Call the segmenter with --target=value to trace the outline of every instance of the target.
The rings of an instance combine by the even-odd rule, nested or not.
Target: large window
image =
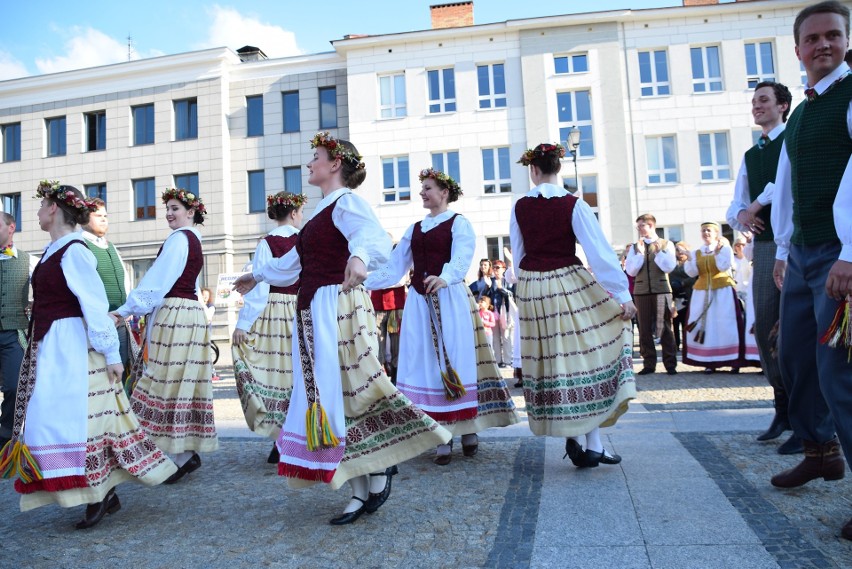
[[[21,231],[23,228],[23,223],[21,209],[21,193],[15,193],[11,194],[6,194],[0,195],[0,202],[2,202],[2,211],[9,214],[15,218],[16,227],[16,231]]]
[[[504,64],[494,64],[477,66],[477,73],[479,96],[479,109],[499,108],[507,106],[506,93],[506,86],[504,68]]]
[[[509,151],[509,147],[501,147],[497,148],[486,148],[482,149],[482,158],[484,189],[484,193],[488,194],[501,193],[507,193],[512,191],[511,184],[511,171]]]
[[[0,134],[2,137],[3,162],[8,162],[21,160],[21,123],[14,123],[0,126]]]
[[[86,196],[90,198],[98,198],[102,200],[106,203],[107,201],[107,188],[106,183],[99,183],[97,184],[89,184],[84,186]]]
[[[155,140],[154,105],[148,103],[147,105],[137,106],[132,108],[134,136],[134,145],[138,145],[153,144]]]
[[[175,129],[175,140],[197,139],[198,135],[198,125],[197,102],[196,98],[174,101]]]
[[[325,87],[319,89],[319,96],[320,128],[335,128],[338,126],[337,105],[337,94],[336,87]]]
[[[283,132],[287,133],[300,132],[300,118],[299,95],[299,91],[283,92],[282,95],[283,117]]]
[[[247,121],[247,136],[263,136],[264,132],[263,123],[263,95],[251,96],[246,97]]]
[[[657,50],[655,51],[641,51],[638,53],[640,82],[640,92],[642,97],[661,96],[670,95],[670,89],[669,76],[667,64],[667,54],[666,50]]]
[[[504,247],[511,251],[510,235],[502,235],[498,236],[486,237],[486,249],[488,258],[493,261],[500,259],[504,259]]]
[[[133,180],[135,208],[135,219],[139,220],[152,219],[156,219],[156,211],[157,203],[155,189],[155,182],[154,178],[141,179]]]
[[[264,170],[257,171],[249,171],[247,175],[248,188],[249,213],[262,212],[266,210],[266,198]]]
[[[767,81],[774,81],[775,77],[772,42],[749,43],[745,43],[745,56],[748,87],[754,89],[760,82]]]
[[[447,152],[432,153],[432,167],[449,175],[458,183],[460,183],[460,176],[459,151],[449,151]]]
[[[284,167],[284,190],[293,194],[302,194],[302,169],[300,166]]]
[[[398,157],[388,157],[382,158],[383,180],[383,202],[410,201],[410,187],[409,160],[407,156],[400,156]]]
[[[130,261],[130,265],[133,284],[134,282],[134,287],[137,286],[148,270],[152,266],[155,259],[138,259]]]
[[[719,46],[705,46],[691,48],[691,59],[693,82],[693,89],[694,93],[701,93],[722,91],[722,83],[719,50]]]
[[[199,178],[197,173],[187,173],[187,174],[174,175],[174,181],[175,187],[187,190],[199,197]]]
[[[576,126],[580,132],[580,143],[578,149],[578,156],[594,157],[594,142],[590,101],[590,91],[557,92],[557,106],[559,126],[559,139],[564,144],[572,127]]]
[[[598,184],[597,175],[584,175],[579,177],[579,194],[576,186],[578,179],[573,176],[567,176],[563,177],[563,187],[571,193],[577,196],[588,204],[597,217],[598,213]]]
[[[85,114],[86,142],[86,151],[104,150],[106,146],[106,115],[105,111],[98,111]]]
[[[405,77],[404,73],[379,76],[380,106],[380,118],[402,117],[407,115],[406,104],[406,98]]]
[[[61,156],[66,154],[66,117],[59,117],[46,119],[47,141],[47,156]]]
[[[427,72],[428,80],[429,108],[429,113],[453,112],[456,111],[456,99],[454,75],[454,68],[445,68],[443,69],[430,70]]]
[[[570,74],[588,72],[588,58],[587,54],[574,54],[576,55],[562,56],[554,56],[554,65],[556,74]]]
[[[676,140],[674,136],[646,137],[648,184],[669,184],[678,182]]]
[[[731,171],[727,133],[723,132],[715,133],[702,133],[698,135],[699,143],[701,180],[705,181],[726,180],[731,179]]]

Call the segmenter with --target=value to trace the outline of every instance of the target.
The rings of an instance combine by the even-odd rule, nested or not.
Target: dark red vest
[[[298,234],[294,234],[286,237],[275,235],[269,235],[264,238],[268,245],[274,258],[279,258],[283,256],[295,246],[298,238]],[[297,295],[299,288],[299,282],[298,278],[294,284],[284,287],[270,286],[270,293],[275,293],[291,295]]]
[[[404,308],[405,298],[406,300],[405,285],[391,288],[375,290],[370,292],[372,303],[375,311],[380,311],[395,310]]]
[[[450,261],[452,250],[452,228],[455,217],[459,214],[454,214],[453,216],[424,233],[421,228],[421,222],[415,223],[411,240],[411,246],[413,261],[413,274],[411,285],[421,295],[425,294],[424,278],[428,276],[439,276],[443,269],[444,264]]]
[[[336,206],[337,199],[306,223],[298,235],[296,246],[301,261],[300,286],[297,297],[297,309],[302,310],[309,308],[316,291],[323,286],[342,283],[350,254],[348,248],[348,240],[335,226],[331,215]]]
[[[576,254],[576,238],[572,228],[572,216],[577,198],[570,195],[549,199],[542,196],[521,198],[515,205],[515,217],[522,235],[525,255],[518,266],[524,270],[545,272],[574,265],[582,265]]]
[[[71,246],[77,244],[87,247],[83,241],[75,239],[66,244],[36,266],[31,279],[34,299],[32,310],[30,339],[34,341],[40,341],[46,334],[53,322],[60,319],[84,316],[78,299],[69,288],[60,263],[65,251]]]
[[[196,282],[203,265],[203,254],[200,241],[196,235],[190,231],[182,231],[188,241],[188,256],[186,264],[182,273],[173,286],[166,294],[164,298],[180,298],[192,300],[197,300],[196,287]],[[157,255],[158,257],[162,251],[162,245]]]

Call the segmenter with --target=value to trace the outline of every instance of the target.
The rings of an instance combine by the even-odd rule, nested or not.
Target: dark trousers
[[[0,380],[2,380],[2,389],[3,399],[0,405],[0,438],[11,438],[14,425],[14,412],[16,395],[21,365],[24,354],[24,350],[20,344],[17,330],[5,330],[0,332]]]
[[[671,295],[636,295],[634,300],[637,310],[639,329],[639,340],[640,354],[643,360],[643,369],[655,369],[657,357],[654,336],[655,324],[660,340],[663,363],[666,369],[673,369],[677,367],[676,348],[672,324],[672,317],[670,309]],[[663,322],[657,322],[657,308],[658,296],[666,296]]]
[[[773,345],[769,338],[772,329],[779,319],[781,293],[774,284],[773,273],[777,245],[771,241],[757,241],[754,243],[752,284],[753,306],[755,311],[754,332],[762,369],[774,393],[776,413],[786,420],[788,414],[789,384],[782,375],[778,360],[772,356]]]
[[[848,354],[846,348],[831,348],[819,343],[819,337],[829,328],[839,303],[826,295],[825,284],[829,270],[838,258],[841,248],[839,242],[815,246],[803,246],[791,245],[784,285],[781,295],[781,324],[779,361],[783,375],[791,380],[789,418],[795,433],[806,440],[821,444],[831,440],[837,433],[848,462],[852,460],[852,364],[847,360]]]

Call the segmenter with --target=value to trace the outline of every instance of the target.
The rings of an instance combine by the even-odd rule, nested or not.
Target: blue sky
[[[254,0],[250,2],[213,2],[201,0],[149,0],[142,2],[91,0],[72,2],[65,0],[0,0],[0,80],[107,64],[128,60],[127,36],[133,37],[131,58],[138,59],[221,46],[236,49],[247,44],[258,46],[271,57],[328,51],[332,49],[329,41],[350,34],[382,34],[427,29],[431,26],[429,4],[439,4],[443,0],[383,0],[298,2],[291,0]],[[476,0],[474,4],[475,25],[508,20],[580,12],[679,6],[680,0],[615,0],[528,2],[521,0]]]

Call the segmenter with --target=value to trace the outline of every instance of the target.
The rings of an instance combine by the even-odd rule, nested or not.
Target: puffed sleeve
[[[721,271],[725,271],[731,268],[733,261],[733,252],[731,247],[725,244],[716,255],[716,262],[717,268]]]
[[[512,245],[513,265],[519,268],[522,260],[525,255],[524,243],[522,234],[516,219],[515,208],[517,203],[516,201],[512,208],[510,218],[510,241]]]
[[[243,296],[243,306],[240,310],[237,323],[235,328],[245,331],[249,331],[255,321],[263,311],[267,303],[270,287],[269,283],[263,282],[260,282],[247,294]],[[256,248],[252,261],[254,266],[262,266],[269,262],[273,257],[266,239],[261,239]]]
[[[335,225],[346,238],[349,244],[350,257],[357,257],[363,261],[368,270],[375,270],[388,262],[392,248],[392,242],[386,231],[382,227],[372,209],[364,199],[352,193],[346,193],[337,200],[337,204],[332,213],[332,219]]]
[[[399,243],[393,249],[390,255],[389,261],[383,266],[370,273],[363,285],[369,290],[377,290],[389,288],[397,286],[402,279],[406,276],[413,265],[413,258],[411,248],[411,241],[414,225],[411,225],[406,231]]]
[[[775,259],[787,261],[790,241],[793,231],[793,207],[791,185],[791,166],[786,148],[786,142],[782,146],[775,178],[771,215],[771,226],[777,247]]]
[[[744,158],[735,180],[734,197],[726,213],[726,221],[732,227],[742,232],[749,229],[740,224],[737,219],[738,214],[749,207],[750,203],[750,198],[747,169]]]
[[[166,240],[163,245],[162,250],[135,289],[129,292],[126,302],[115,311],[123,317],[132,315],[141,316],[151,313],[164,299],[184,270],[188,259],[189,249],[188,238],[183,231],[174,231]]]
[[[578,200],[575,205],[572,216],[572,226],[578,241],[582,246],[586,254],[587,260],[597,281],[608,291],[619,304],[631,301],[628,281],[613,250],[609,245],[591,208],[583,200]]]
[[[449,285],[463,282],[473,259],[476,238],[472,225],[465,217],[458,215],[454,220],[452,231],[453,236],[450,261],[444,265],[440,278]]]
[[[697,251],[690,252],[688,260],[684,263],[684,270],[687,274],[689,276],[694,278],[698,276],[699,272],[696,257],[697,257],[696,253]]]
[[[674,244],[670,241],[667,244],[666,248],[660,251],[655,255],[654,260],[655,264],[665,273],[669,273],[676,267],[677,263]]]

